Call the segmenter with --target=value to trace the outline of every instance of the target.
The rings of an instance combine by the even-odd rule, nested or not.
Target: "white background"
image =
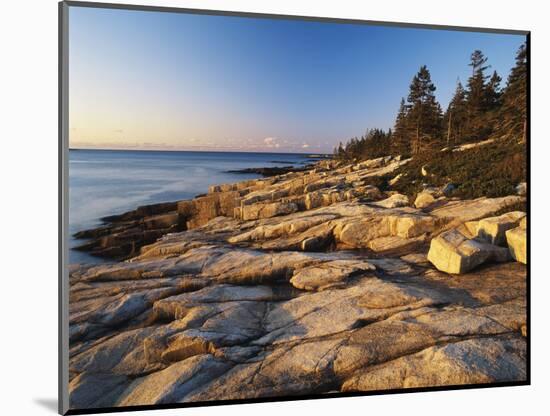
[[[0,179],[0,309],[0,377],[3,385],[0,399],[0,413],[4,415],[38,415],[55,413],[57,390],[57,39],[57,5],[55,0],[2,1],[1,9],[0,118]],[[532,30],[532,218],[532,386],[294,402],[258,404],[150,412],[145,414],[246,416],[314,413],[319,414],[352,414],[389,415],[403,413],[410,415],[523,414],[547,414],[550,399],[549,376],[548,302],[550,287],[546,263],[548,246],[548,199],[549,117],[549,14],[544,1],[469,0],[441,1],[362,1],[340,0],[327,2],[298,0],[204,0],[156,1],[135,0],[141,4],[302,15]]]

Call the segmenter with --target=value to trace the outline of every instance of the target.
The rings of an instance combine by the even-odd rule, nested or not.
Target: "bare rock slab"
[[[526,347],[525,341],[519,337],[510,339],[489,338],[479,339],[471,339],[439,346],[430,347],[416,354],[407,356],[394,360],[353,376],[344,382],[342,391],[357,391],[380,390],[448,385],[474,384],[489,383],[497,381],[526,380],[526,363],[525,359]]]
[[[384,208],[393,208],[404,207],[409,205],[409,200],[407,196],[400,194],[394,194],[386,199],[372,203],[375,205]]]
[[[291,278],[290,283],[297,288],[307,290],[321,290],[333,287],[344,286],[349,278],[358,273],[372,271],[376,269],[373,265],[365,261],[351,260],[337,260],[318,265],[306,267],[300,270]]]

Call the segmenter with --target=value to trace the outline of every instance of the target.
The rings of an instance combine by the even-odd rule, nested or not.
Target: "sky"
[[[503,85],[514,62],[516,51],[525,40],[524,36],[367,25],[221,16],[210,16],[131,10],[99,9],[71,6],[69,10],[69,140],[71,148],[239,151],[329,153],[340,142],[362,134],[369,128],[392,128],[401,97],[407,97],[410,81],[421,65],[427,65],[437,89],[436,96],[443,108],[447,107],[459,79],[465,84],[471,72],[468,62],[473,49],[481,49],[488,58],[488,64],[503,77]]]

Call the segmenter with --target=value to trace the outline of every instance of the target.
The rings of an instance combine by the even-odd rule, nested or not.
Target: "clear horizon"
[[[329,155],[333,152],[310,152],[298,151],[294,152],[288,151],[268,151],[236,150],[220,150],[216,149],[206,150],[180,149],[160,149],[127,147],[129,148],[114,148],[92,147],[69,147],[69,151],[72,150],[83,151],[87,150],[100,151],[133,151],[156,152],[186,152],[209,153],[207,152],[216,153],[260,153],[271,154],[278,155],[276,154],[303,155]]]
[[[504,87],[510,68],[514,65],[516,51],[525,40],[523,35],[485,33],[242,17],[212,16],[130,10],[97,9],[71,6],[69,32],[69,140],[71,148],[126,150],[156,150],[291,153],[330,153],[338,143],[363,134],[367,128],[392,128],[400,99],[407,96],[410,81],[421,65],[427,65],[437,89],[436,96],[444,110],[454,91],[458,77],[464,85],[470,73],[469,56],[473,50],[480,49],[488,57],[489,71],[498,70]]]

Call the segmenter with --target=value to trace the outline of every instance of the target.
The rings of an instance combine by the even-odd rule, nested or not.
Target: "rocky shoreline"
[[[412,198],[371,185],[373,178],[395,173],[409,160],[387,157],[348,165],[329,160],[318,161],[312,169],[211,187],[206,195],[190,200],[141,207],[124,214],[106,218],[103,227],[78,233],[77,237],[89,239],[80,249],[113,260],[101,265],[71,265],[70,276],[70,401],[73,409],[251,398],[514,381],[526,380],[526,237],[527,219],[525,213],[514,209],[526,199],[520,195],[464,200],[448,197],[444,189],[430,188]]]
[[[281,175],[293,172],[303,172],[309,170],[313,168],[310,164],[305,166],[298,167],[292,166],[284,166],[268,167],[250,168],[246,168],[237,170],[233,170],[227,171],[227,173],[248,174],[256,174],[260,175],[264,177],[268,177]]]

